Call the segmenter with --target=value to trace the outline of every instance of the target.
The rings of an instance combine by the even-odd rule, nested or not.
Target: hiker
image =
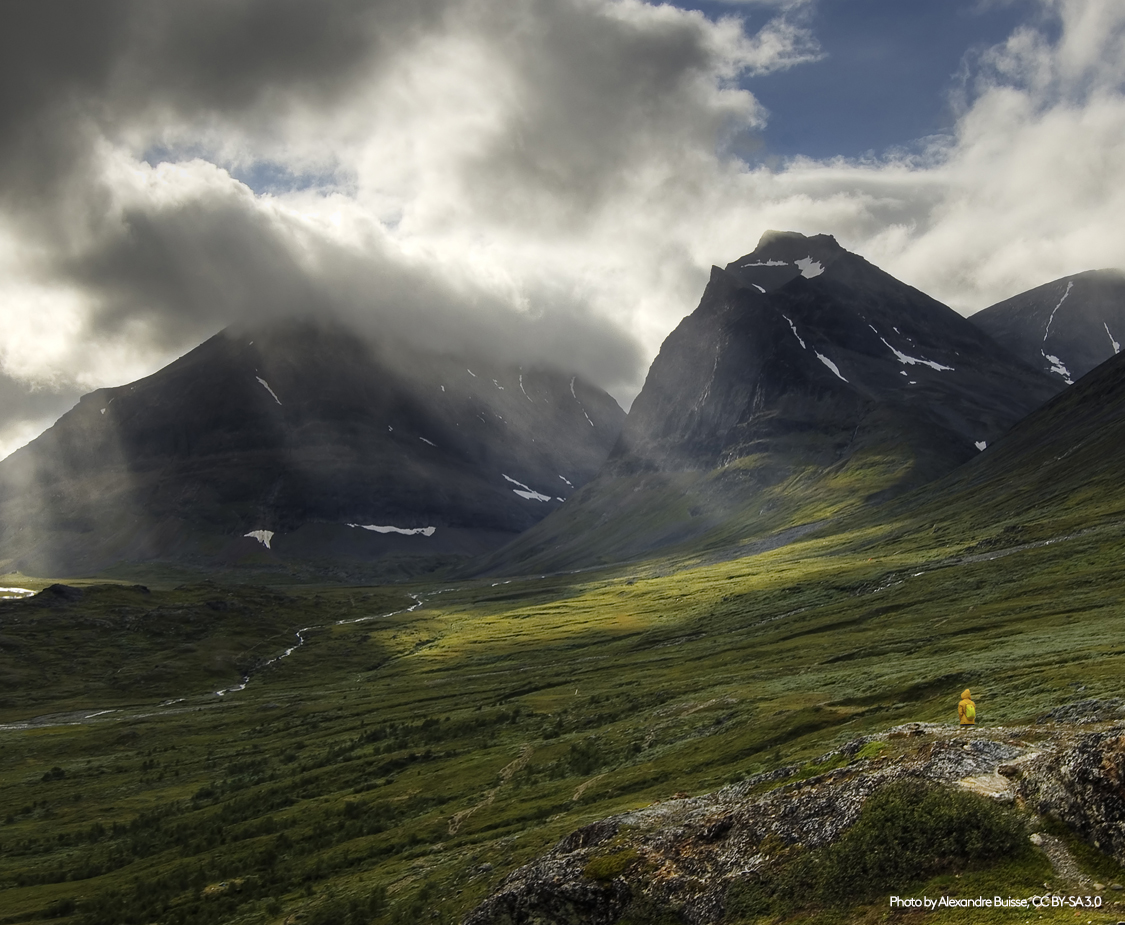
[[[975,725],[976,713],[976,709],[975,704],[971,698],[971,693],[970,689],[965,689],[962,693],[962,698],[958,705],[958,713],[961,726]]]

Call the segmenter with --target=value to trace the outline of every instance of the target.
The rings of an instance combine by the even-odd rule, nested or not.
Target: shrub
[[[307,925],[368,925],[374,916],[383,911],[386,905],[386,890],[378,886],[365,897],[329,897],[311,909],[305,911],[303,922]]]
[[[622,874],[639,856],[637,850],[630,848],[626,848],[607,854],[593,856],[587,863],[583,870],[584,875],[588,878],[605,883]]]
[[[886,787],[868,799],[856,823],[832,845],[782,858],[758,879],[743,882],[731,889],[726,906],[735,914],[749,915],[784,910],[807,904],[830,906],[873,900],[892,891],[897,892],[937,874],[1005,858],[1021,857],[1031,849],[1022,823],[1016,815],[987,798],[965,791],[909,779]]]

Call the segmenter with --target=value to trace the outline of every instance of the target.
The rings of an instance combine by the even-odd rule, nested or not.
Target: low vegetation
[[[1031,721],[1062,702],[1122,694],[1122,524],[1103,516],[1091,532],[1053,536],[1049,511],[1028,513],[1017,530],[960,528],[956,509],[944,521],[835,524],[761,555],[651,561],[597,572],[388,588],[199,586],[83,586],[81,598],[0,603],[0,923],[59,921],[81,925],[167,923],[307,923],[456,922],[512,870],[582,824],[682,792],[699,793],[787,763],[822,774],[816,758],[846,740],[908,721],[953,722],[961,689],[972,687],[982,724]],[[919,889],[1023,890],[1047,877],[1041,854],[1020,855],[1011,817],[978,804],[897,791],[872,804],[850,836],[818,856],[793,857],[766,892],[747,890],[740,921],[865,921],[886,911],[887,882],[920,883]],[[635,860],[609,852],[592,878]],[[1110,862],[1093,848],[1077,859],[1091,870]],[[928,915],[926,922],[973,921],[954,910]],[[658,922],[666,910],[638,910],[632,920]],[[273,664],[303,630],[304,645]],[[215,691],[233,687],[249,672],[247,688],[218,696]],[[1076,921],[1071,911],[1035,921]],[[1118,921],[1101,911],[1082,920]],[[410,612],[411,593],[426,605]]]
[[[910,895],[937,874],[988,868],[994,861],[1024,862],[1032,853],[1023,818],[980,795],[916,781],[906,781],[886,787],[867,802],[857,822],[837,842],[814,851],[780,850],[769,869],[734,888],[728,898],[728,910],[733,918],[750,918],[771,914],[790,914],[801,908],[851,907],[860,902],[875,902],[893,894]],[[1030,865],[1032,876],[1049,875],[1051,869],[1040,860]],[[1034,890],[1038,884],[1032,879],[1019,885]]]

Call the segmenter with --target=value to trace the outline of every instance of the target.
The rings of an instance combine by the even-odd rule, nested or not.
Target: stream
[[[198,705],[184,706],[175,711],[167,708],[188,703],[189,696],[163,700],[159,705],[159,713],[134,713],[128,708],[112,708],[106,709],[92,708],[62,713],[47,714],[26,720],[0,725],[0,731],[17,730],[55,726],[85,724],[99,717],[117,714],[113,719],[136,718],[200,709]],[[306,642],[305,634],[313,630],[334,626],[354,624],[391,617],[416,610],[425,603],[421,595],[409,594],[415,603],[409,607],[390,612],[337,620],[331,623],[308,626],[295,631],[297,642],[278,655],[260,664],[243,676],[240,683],[231,687],[212,692],[212,696],[223,697],[244,690],[258,672],[290,656]],[[3,589],[23,591],[27,589]],[[25,596],[36,593],[28,592]]]
[[[275,664],[288,657],[299,648],[305,644],[305,634],[315,629],[322,629],[334,625],[348,625],[396,616],[398,614],[411,612],[422,606],[423,601],[420,595],[410,594],[415,603],[409,607],[397,611],[355,618],[338,620],[331,623],[305,627],[294,632],[298,642],[284,650],[281,654],[262,663],[255,669],[243,676],[241,683],[229,688],[222,689],[214,692],[215,696],[222,696],[244,690],[249,683],[253,674],[263,669]]]

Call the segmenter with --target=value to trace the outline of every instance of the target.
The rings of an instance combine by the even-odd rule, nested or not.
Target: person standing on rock
[[[971,693],[970,689],[965,689],[962,693],[962,698],[958,705],[958,713],[961,726],[968,726],[975,725],[976,713],[975,703],[971,698]]]

